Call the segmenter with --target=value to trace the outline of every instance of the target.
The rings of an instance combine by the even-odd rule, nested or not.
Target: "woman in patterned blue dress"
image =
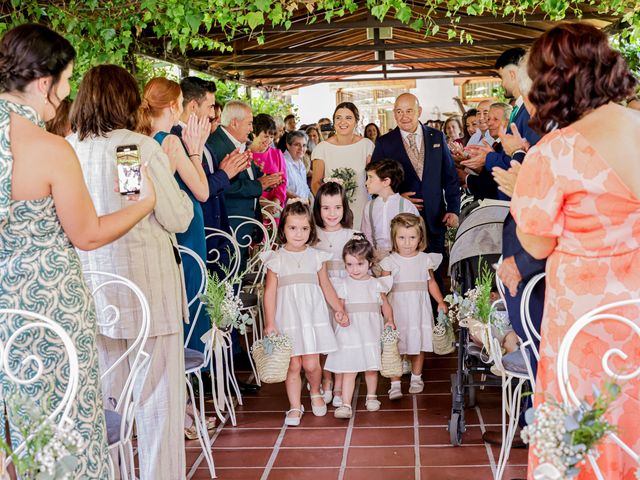
[[[76,53],[70,43],[58,34],[41,25],[22,25],[6,33],[0,42],[0,270],[0,308],[22,309],[47,316],[62,326],[71,337],[78,352],[80,375],[77,397],[73,399],[71,418],[84,440],[74,478],[109,479],[108,454],[96,343],[95,311],[90,292],[86,286],[74,246],[86,250],[94,249],[118,239],[151,211],[155,204],[155,190],[145,174],[140,198],[127,207],[110,215],[98,217],[86,187],[78,160],[70,146],[65,140],[45,131],[43,122],[54,117],[56,106],[70,93],[69,81]],[[30,336],[19,345],[27,351],[37,350],[44,363],[44,376],[38,381],[19,390],[35,400],[58,403],[67,384],[68,370],[60,360],[66,358],[60,339],[45,334],[38,337]],[[4,342],[24,322],[20,317],[4,315],[0,319],[0,339]],[[2,397],[6,398],[17,389],[1,372]]]

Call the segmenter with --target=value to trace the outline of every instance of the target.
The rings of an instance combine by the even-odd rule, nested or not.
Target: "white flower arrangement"
[[[613,383],[606,383],[604,394],[594,386],[594,400],[592,406],[583,400],[578,408],[572,409],[555,401],[547,401],[538,406],[535,410],[531,408],[524,414],[528,424],[521,432],[523,441],[530,444],[534,453],[540,461],[534,472],[534,479],[539,480],[549,480],[573,478],[578,475],[587,455],[597,456],[597,447],[602,438],[609,432],[615,431],[615,427],[610,425],[603,416],[611,403],[620,393],[620,387]]]
[[[78,463],[76,454],[84,448],[85,442],[81,435],[74,429],[70,420],[58,425],[47,418],[33,400],[19,395],[14,395],[8,399],[7,404],[11,421],[21,438],[25,439],[25,449],[16,454],[2,437],[0,441],[0,450],[6,455],[11,457],[19,477],[40,480],[65,480],[73,477],[73,473]],[[0,477],[5,474],[2,460],[0,464]]]
[[[251,316],[246,313],[241,313],[244,306],[242,301],[235,292],[235,287],[240,283],[238,279],[229,279],[224,282],[220,281],[216,273],[209,273],[207,291],[200,298],[205,307],[213,325],[222,330],[233,328],[237,329],[239,333],[243,335],[246,331],[246,327],[253,324],[253,320]]]
[[[344,182],[343,179],[335,177],[326,177],[323,179],[323,183],[329,183],[331,182],[336,183],[342,186],[344,186]]]
[[[357,186],[356,177],[356,173],[354,169],[347,167],[343,167],[332,170],[330,180],[339,183],[343,186],[348,201],[351,202],[354,200]]]

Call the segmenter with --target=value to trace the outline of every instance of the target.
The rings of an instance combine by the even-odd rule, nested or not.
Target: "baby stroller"
[[[462,295],[475,286],[475,281],[482,269],[482,264],[487,264],[488,267],[497,262],[502,252],[502,234],[503,224],[509,208],[509,202],[491,201],[481,201],[478,206],[467,214],[460,225],[450,253],[449,273],[451,277],[452,289]],[[481,360],[481,349],[470,343],[468,328],[461,326],[459,330],[457,372],[451,375],[452,407],[448,427],[451,445],[456,446],[462,445],[462,435],[465,430],[465,392],[468,397],[468,406],[475,405],[475,387],[500,386],[500,381],[490,373],[489,366]],[[488,380],[480,381],[479,377],[488,377]]]

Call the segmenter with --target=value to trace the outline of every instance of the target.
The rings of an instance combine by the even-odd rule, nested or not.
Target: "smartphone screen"
[[[123,145],[116,148],[116,157],[118,176],[119,192],[123,195],[130,195],[139,193],[141,184],[141,166],[139,149],[138,145]]]

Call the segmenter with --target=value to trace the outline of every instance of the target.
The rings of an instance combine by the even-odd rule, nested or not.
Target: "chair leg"
[[[255,380],[258,385],[261,385],[261,383],[255,367],[254,362],[252,357],[249,353],[248,355],[249,361]],[[248,336],[248,335],[245,329],[244,337],[247,348],[247,352],[250,352],[250,348]]]
[[[204,456],[208,464],[211,478],[215,478],[215,470],[212,455],[212,451],[207,429],[206,426],[206,414],[204,406],[204,388],[200,371],[193,372],[198,380],[199,392],[199,402],[200,408],[196,408],[195,394],[193,390],[193,387],[189,381],[187,381],[187,387],[193,411],[193,419],[195,424],[199,442]]]
[[[504,473],[517,427],[520,411],[520,400],[521,392],[525,379],[519,378],[515,389],[513,386],[513,377],[507,376],[503,378],[503,384],[502,388],[503,396],[502,421],[502,444],[495,477],[496,480],[500,480]],[[505,416],[508,410],[509,419],[507,424]]]

